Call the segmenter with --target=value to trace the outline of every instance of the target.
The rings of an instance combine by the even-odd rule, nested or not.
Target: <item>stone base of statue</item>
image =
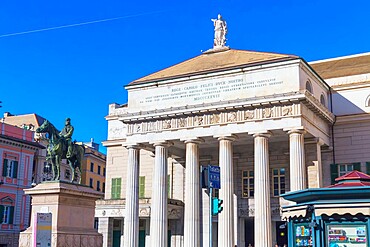
[[[57,181],[40,183],[36,187],[29,189],[24,189],[25,193],[31,196],[32,204],[31,220],[30,227],[20,233],[19,244],[20,247],[26,247],[37,246],[35,235],[43,229],[51,229],[51,247],[102,247],[103,236],[94,228],[95,201],[104,195],[86,186]],[[51,222],[49,228],[35,224],[35,219],[38,213],[51,213]]]

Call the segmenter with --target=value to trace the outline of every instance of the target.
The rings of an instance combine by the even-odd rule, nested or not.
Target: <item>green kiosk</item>
[[[336,179],[337,184],[324,188],[313,188],[291,192],[281,195],[285,199],[296,203],[283,208],[283,218],[287,221],[288,233],[288,247],[370,247],[369,235],[370,225],[370,176],[357,171],[353,171],[345,175]]]

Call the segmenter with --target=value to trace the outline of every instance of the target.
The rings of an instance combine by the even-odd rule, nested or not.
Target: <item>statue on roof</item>
[[[213,21],[214,25],[214,32],[215,30],[214,39],[214,48],[224,47],[226,43],[227,26],[226,21],[225,22],[220,14],[218,14],[218,18],[216,19],[210,19]]]

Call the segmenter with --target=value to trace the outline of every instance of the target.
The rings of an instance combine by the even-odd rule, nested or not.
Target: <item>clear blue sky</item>
[[[71,117],[75,129],[74,138],[80,141],[88,141],[92,137],[99,143],[107,138],[107,124],[104,118],[108,112],[108,104],[116,102],[121,104],[127,102],[127,94],[123,86],[136,79],[158,70],[201,54],[201,50],[207,50],[213,46],[213,25],[210,19],[221,13],[228,24],[228,44],[230,48],[274,52],[299,55],[308,61],[366,52],[370,51],[370,0],[347,1],[317,0],[244,1],[224,0],[156,1],[122,1],[107,0],[103,1],[71,0],[58,1],[40,0],[27,1],[13,0],[0,1],[0,99],[2,107],[0,113],[9,112],[16,114],[36,113],[48,119],[61,129],[66,117]],[[125,17],[114,20],[74,26],[76,24],[112,18]],[[67,27],[36,32],[26,32],[62,26]]]

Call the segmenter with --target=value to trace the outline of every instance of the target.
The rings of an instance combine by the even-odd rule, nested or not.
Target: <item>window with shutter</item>
[[[3,173],[2,173],[5,178],[7,175],[8,165],[8,161],[9,160],[5,159],[3,161]]]
[[[12,172],[11,177],[13,178],[17,178],[18,170],[18,161],[13,161]]]
[[[361,171],[361,163],[359,162],[354,162],[356,163],[342,164],[332,164],[330,165],[331,177],[331,184],[336,184],[335,179],[344,175],[354,170]]]
[[[112,178],[111,196],[111,199],[120,199],[121,195],[121,178]]]
[[[8,224],[13,224],[14,214],[14,206],[9,206],[9,217]]]
[[[4,206],[2,205],[0,205],[0,224],[4,223],[3,222],[3,220],[4,216],[3,218],[4,212]]]
[[[18,161],[14,160],[4,159],[3,164],[3,172],[2,174],[4,177],[17,178],[18,168]]]
[[[145,196],[145,176],[140,176],[139,179],[139,198],[144,198]]]
[[[335,180],[338,176],[338,164],[331,164],[330,166],[331,182],[332,185],[335,184]]]
[[[10,219],[12,223],[13,219],[13,214],[11,217],[11,212],[13,211],[14,213],[14,209],[12,210],[11,211],[12,206],[1,206],[3,207],[3,211],[2,216],[1,214],[0,217],[1,215],[2,217],[2,223],[5,224],[11,224],[10,221]]]
[[[370,174],[370,162],[366,162],[366,172],[369,176]]]

